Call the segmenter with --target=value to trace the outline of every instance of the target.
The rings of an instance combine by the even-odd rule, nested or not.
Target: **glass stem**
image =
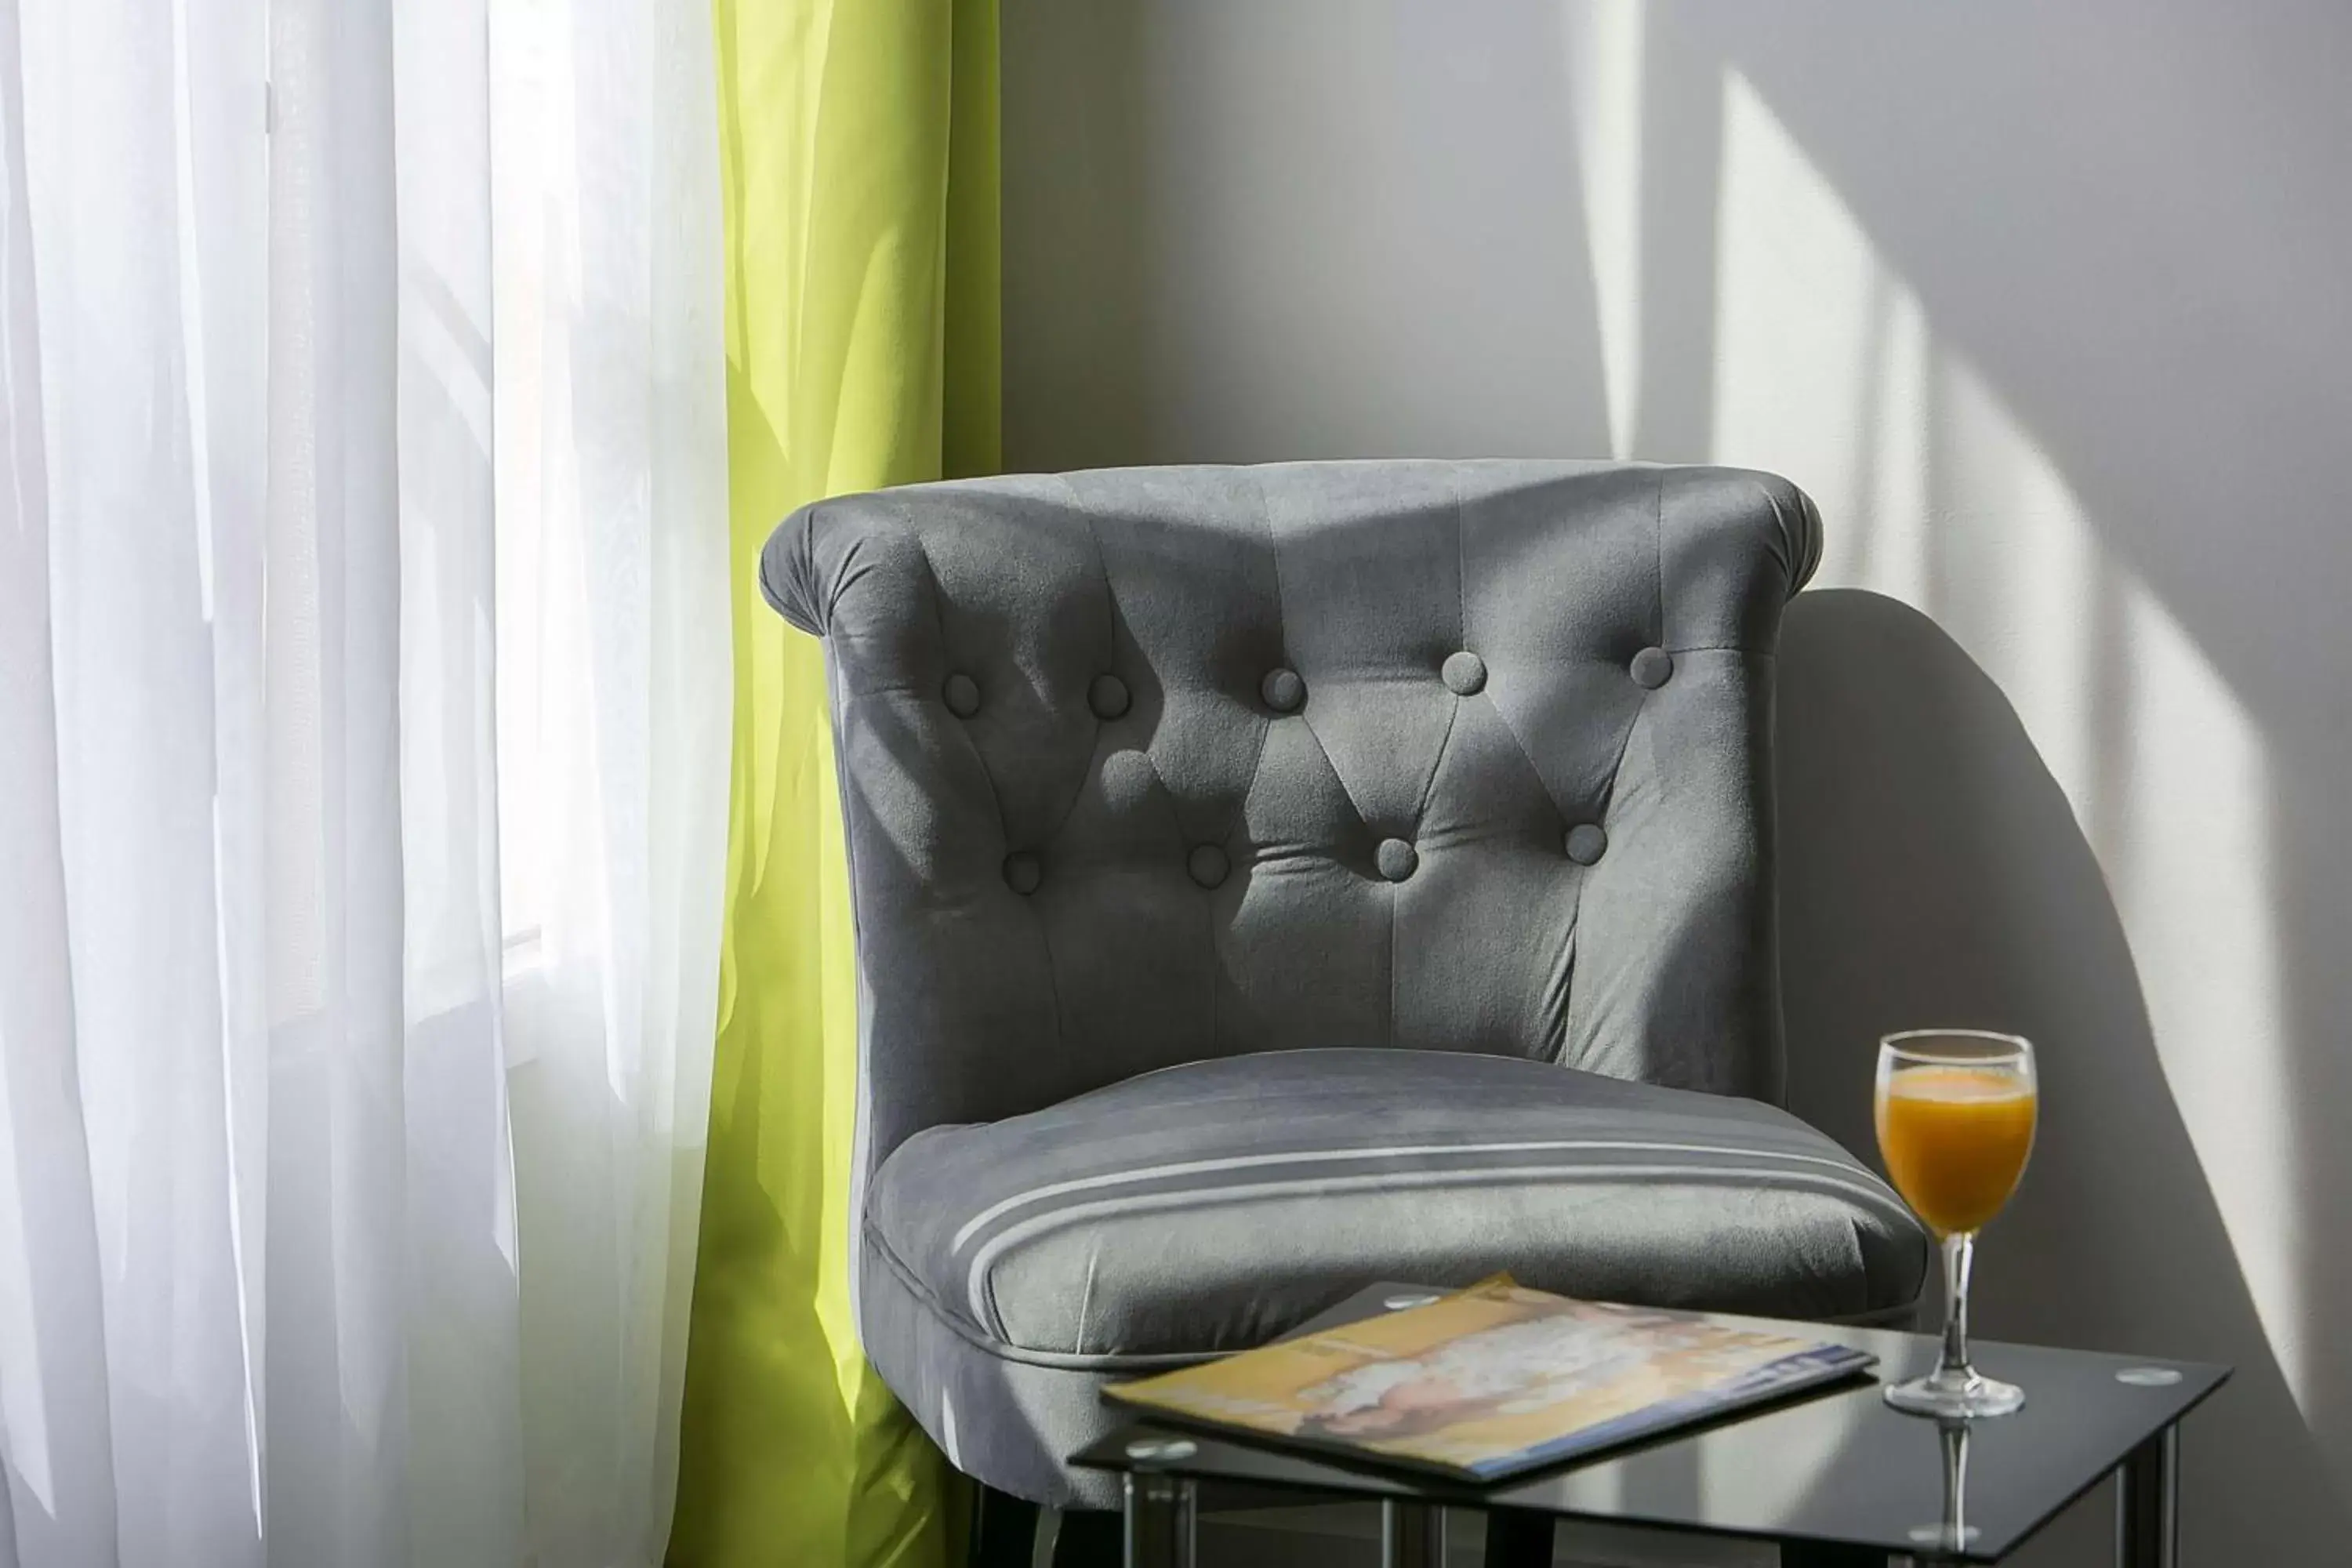
[[[1945,1463],[1945,1524],[1948,1544],[1966,1546],[1970,1532],[1964,1518],[1969,1436],[1969,1426],[1965,1420],[1942,1420],[1938,1422]]]
[[[1967,1333],[1969,1296],[1973,1251],[1973,1232],[1948,1235],[1942,1242],[1946,1292],[1946,1319],[1938,1377],[1946,1381],[1965,1380],[1973,1374],[1969,1366]]]

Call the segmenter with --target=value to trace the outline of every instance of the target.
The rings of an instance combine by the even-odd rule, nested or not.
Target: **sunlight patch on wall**
[[[2056,469],[1979,375],[1946,350],[1930,343],[1916,402],[1924,501],[1937,546],[1916,601],[1927,605],[2001,686],[2097,850],[2120,850],[2099,791],[2101,733],[2095,722],[2101,660],[2116,653],[2112,646],[2093,647],[2094,630],[2112,627],[2112,605],[2133,584],[2103,556],[2080,505]],[[1853,526],[1869,531],[1873,516],[1855,512]],[[1856,585],[1881,585],[1858,574]]]
[[[2244,706],[2154,593],[2108,550],[2062,472],[1981,374],[1936,336],[1922,300],[1884,261],[1861,224],[1748,82],[1726,71],[1717,239],[1713,458],[1788,473],[1817,500],[1829,527],[1822,584],[1869,588],[1928,613],[2001,688],[2068,800],[2104,870],[2134,954],[2164,1070],[2283,1373],[2307,1407],[2306,1312],[2298,1275],[2294,1106],[2281,982],[2265,742]]]
[[[2125,587],[2119,659],[2127,672],[2114,725],[2120,752],[2114,836],[2127,852],[2101,858],[2133,943],[2166,1074],[2202,1163],[2280,1368],[2301,1406],[2313,1409],[2315,1305],[2303,1298],[2295,1173],[2301,1166],[2287,1027],[2275,955],[2281,950],[2266,804],[2274,798],[2264,748],[2233,692],[2156,595],[2134,582]]]
[[[1646,0],[1598,0],[1570,15],[1570,73],[1578,118],[1579,171],[1595,290],[1612,456],[1631,456],[1641,393],[1642,309],[1642,165]]]
[[[1883,447],[1877,426],[1896,406],[1867,396],[1883,350],[1874,328],[1895,311],[1872,308],[1888,293],[1889,279],[1858,226],[1746,81],[1731,73],[1725,80],[1716,300],[1717,361],[1711,425],[1717,458],[1736,462],[1742,452],[1769,458],[1755,465],[1788,474],[1805,487],[1828,517],[1853,518],[1871,497],[1870,457]]]

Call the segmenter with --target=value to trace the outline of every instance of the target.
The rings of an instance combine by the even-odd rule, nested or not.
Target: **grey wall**
[[[1822,502],[1832,546],[1819,590],[1792,611],[1781,674],[1792,1100],[1864,1149],[1872,1041],[1897,1025],[1964,1021],[2022,1028],[2043,1047],[2046,1127],[2025,1190],[1984,1251],[1982,1324],[1990,1332],[2231,1360],[2240,1375],[2188,1434],[2191,1560],[2329,1560],[2352,1522],[2352,1360],[2337,1321],[2352,1267],[2340,1242],[2352,1205],[2352,470],[2341,450],[2352,425],[2352,8],[2326,0],[2236,9],[2197,0],[1991,0],[1970,7],[1637,0],[1026,0],[1005,8],[1006,447],[1013,467],[1392,454],[1578,454],[1740,461],[1788,472]],[[2092,1561],[2104,1521],[2086,1507],[2040,1545],[2038,1562]]]

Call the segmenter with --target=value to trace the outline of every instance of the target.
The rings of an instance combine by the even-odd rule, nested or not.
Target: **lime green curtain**
[[[799,504],[825,495],[995,468],[999,440],[996,0],[714,0],[725,211],[736,697],[726,937],[701,1235],[687,1369],[680,1481],[669,1561],[682,1568],[930,1566],[943,1562],[951,1536],[947,1468],[863,1361],[849,1309],[847,1281],[856,1062],[855,984],[843,848],[818,644],[789,629],[759,598],[756,555],[772,528]]]

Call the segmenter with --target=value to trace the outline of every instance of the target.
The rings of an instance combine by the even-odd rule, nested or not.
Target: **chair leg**
[[[974,1519],[970,1536],[969,1568],[1032,1568],[1038,1525],[1038,1505],[974,1482]]]
[[[1094,1510],[1063,1510],[1058,1519],[1051,1560],[1051,1568],[1122,1568],[1124,1558],[1123,1518],[1119,1513]]]
[[[1550,1568],[1553,1560],[1554,1521],[1551,1516],[1538,1511],[1510,1508],[1496,1508],[1486,1511],[1485,1568]]]

